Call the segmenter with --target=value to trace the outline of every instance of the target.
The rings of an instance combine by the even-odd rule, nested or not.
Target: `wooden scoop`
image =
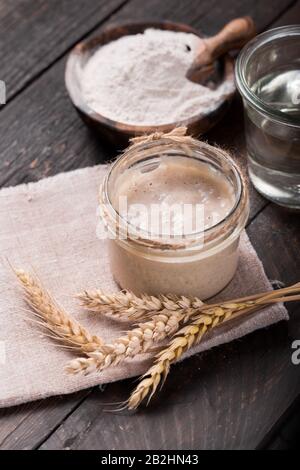
[[[256,32],[253,20],[248,16],[235,19],[229,22],[219,33],[212,37],[203,40],[203,43],[200,48],[199,53],[189,69],[186,75],[188,79],[196,83],[214,88],[221,78],[220,63],[216,60],[229,51],[242,48],[247,42],[255,36]]]

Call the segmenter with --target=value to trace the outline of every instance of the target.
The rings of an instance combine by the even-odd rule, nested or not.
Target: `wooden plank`
[[[52,430],[56,427],[58,423],[72,412],[90,392],[86,390],[67,397],[56,397],[32,403],[28,403],[14,408],[0,409],[0,450],[6,450],[19,449],[26,450],[34,448],[44,441]]]
[[[227,21],[238,16],[251,15],[255,22],[258,31],[262,31],[279,18],[285,10],[291,6],[294,2],[293,0],[278,0],[259,2],[255,2],[252,0],[243,0],[241,3],[236,0],[216,0],[206,1],[188,0],[184,1],[168,0],[161,2],[161,0],[153,0],[150,2],[141,2],[138,0],[133,0],[119,12],[111,18],[110,22],[133,18],[139,20],[147,18],[160,19],[168,19],[180,22],[184,22],[201,29],[206,33],[211,35],[217,32]]]
[[[0,79],[6,82],[8,100],[19,91],[29,82],[52,63],[89,31],[106,19],[127,1],[121,0],[100,0],[96,2],[92,0],[81,0],[77,1],[67,0],[7,0],[0,5],[0,50],[1,72]]]
[[[266,273],[270,279],[278,279],[288,285],[289,284],[299,281],[300,271],[300,224],[299,215],[284,209],[271,203],[248,227],[248,232],[254,246],[264,265]]]
[[[250,445],[256,438],[257,421],[253,420],[249,423],[252,409],[254,418],[264,411],[262,406],[257,408],[257,399],[252,402],[254,382],[248,373],[251,358],[256,357],[258,365],[265,352],[265,348],[268,343],[271,350],[275,341],[273,332],[265,343],[265,332],[258,332],[254,340],[242,341],[243,347],[236,349],[236,345],[230,345],[202,356],[193,358],[187,363],[177,366],[165,390],[162,398],[156,406],[137,416],[138,420],[118,415],[112,418],[111,414],[100,413],[99,402],[124,399],[132,386],[131,382],[110,385],[102,397],[95,391],[79,413],[90,413],[77,428],[85,434],[88,422],[93,422],[87,440],[83,435],[73,436],[69,428],[71,415],[62,431],[68,435],[68,439],[61,439],[61,428],[54,434],[49,446],[58,438],[62,447],[74,447],[81,446],[98,448],[105,447],[111,438],[112,445],[118,446],[122,444],[125,434],[120,432],[120,426],[128,429],[127,446],[139,447],[150,437],[148,447],[158,442],[150,428],[151,424],[165,446],[173,449],[177,444],[197,448],[218,445],[216,438],[211,445],[212,436],[218,428],[218,440],[222,431],[225,436],[220,444],[239,447]],[[107,155],[107,150],[102,148],[102,143],[91,135],[72,110],[63,87],[63,72],[64,62],[60,61],[25,92],[3,110],[0,128],[3,139],[0,143],[0,153],[2,157],[1,182],[8,185],[35,179],[64,170],[93,163]],[[54,429],[65,416],[65,410],[58,417],[55,409],[41,412],[40,419],[35,425],[35,409],[33,404],[33,412],[29,413],[32,430],[31,434],[26,431],[26,423],[21,424],[17,415],[15,432],[11,421],[9,436],[5,439],[5,419],[0,419],[6,448],[36,447],[47,433]],[[189,6],[180,2],[154,2],[151,16],[161,16],[188,22],[192,24],[205,26],[205,13],[200,13],[202,7],[211,15],[212,2],[189,2]],[[231,396],[245,407],[251,402],[252,406],[242,431],[233,419],[236,403],[231,404],[232,413],[226,414],[220,402],[221,392],[225,397],[234,382],[238,386],[240,376],[244,382],[236,394],[234,388]],[[224,13],[233,15],[251,13],[250,2],[245,2],[244,7],[232,2],[222,2],[223,10],[219,25],[226,20]],[[269,6],[266,15],[260,8],[259,13],[263,18],[261,28],[290,2],[273,2],[272,12]],[[190,421],[199,415],[198,428],[185,422],[175,438],[169,431],[182,419],[182,413],[190,417]],[[141,3],[134,1],[131,12],[128,4],[125,17],[143,17]],[[97,438],[97,429],[104,421],[106,425],[99,435],[102,441]],[[163,403],[166,397],[170,411],[166,413]],[[145,16],[149,14],[149,3],[143,2],[146,11]],[[232,138],[231,133],[226,139],[229,146]],[[211,415],[215,402],[217,406],[216,413]],[[277,340],[280,345],[281,329],[277,335]],[[14,414],[15,410],[8,410],[9,417]],[[111,436],[114,432],[118,434],[114,441]],[[253,369],[253,374],[258,374],[258,367]],[[82,418],[74,413],[74,420]],[[241,362],[239,353],[246,357]],[[197,406],[201,400],[206,406]],[[230,376],[231,368],[237,371]],[[123,11],[113,19],[123,16]],[[143,432],[144,421],[148,423]],[[138,441],[138,432],[143,436]],[[199,374],[200,366],[204,373]],[[169,394],[173,397],[169,403]]]
[[[277,422],[273,431],[269,433],[260,445],[258,449],[266,449],[268,450],[284,448],[291,450],[292,449],[296,450],[299,446],[300,442],[300,394],[298,398],[293,404],[287,411],[283,417]]]
[[[268,276],[272,279],[278,279],[288,285],[299,281],[300,277],[300,222],[298,214],[290,212],[271,204],[251,223],[248,232],[251,240],[258,253],[261,258]],[[293,340],[300,340],[300,305],[298,303],[289,306],[290,320],[288,324],[288,343],[280,359],[280,368],[281,374],[285,377],[285,381],[281,390],[278,389],[278,395],[281,391],[282,396],[281,401],[281,406],[284,406],[284,412],[300,395],[300,366],[293,365],[291,361],[291,347]],[[268,433],[269,439],[273,429],[278,431],[277,422],[280,416],[274,413],[273,420]],[[300,409],[298,406],[298,418]]]
[[[285,25],[299,24],[300,22],[300,0],[296,0],[292,6],[285,11],[283,15],[280,16],[277,21],[272,24],[272,27],[277,27]]]

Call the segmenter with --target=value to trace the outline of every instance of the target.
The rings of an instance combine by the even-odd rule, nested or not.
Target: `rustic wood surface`
[[[57,397],[38,402],[0,411],[0,449],[239,449],[263,447],[286,448],[295,443],[294,434],[299,430],[294,415],[299,414],[300,368],[291,364],[291,342],[300,338],[300,306],[295,304],[289,308],[292,320],[252,334],[245,338],[196,356],[174,367],[165,387],[150,407],[130,416],[125,412],[114,414],[105,412],[106,403],[123,400],[134,385],[133,380],[124,381],[61,398]],[[227,21],[237,16],[249,14],[254,18],[259,31],[275,25],[300,23],[300,2],[291,0],[271,0],[260,2],[253,0],[185,0],[148,0],[106,1],[79,0],[75,2],[70,0],[8,0],[0,5],[0,33],[1,79],[6,81],[9,101],[1,108],[0,131],[0,186],[7,186],[35,180],[60,172],[104,161],[114,156],[116,152],[87,129],[72,107],[64,87],[64,69],[67,53],[75,43],[98,32],[107,25],[122,20],[166,19],[183,22],[212,35]],[[300,279],[300,216],[271,205],[251,189],[251,214],[247,230],[270,278],[289,284]],[[225,118],[205,138],[228,149],[245,165],[245,148],[241,100],[237,97]]]

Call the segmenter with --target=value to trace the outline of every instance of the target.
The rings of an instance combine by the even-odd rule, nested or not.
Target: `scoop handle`
[[[214,36],[205,40],[205,44],[211,56],[212,62],[214,61],[224,54],[230,51],[230,50],[239,49],[244,46],[247,42],[255,36],[256,32],[254,23],[251,17],[248,16],[235,19],[226,24],[224,28],[220,32]]]

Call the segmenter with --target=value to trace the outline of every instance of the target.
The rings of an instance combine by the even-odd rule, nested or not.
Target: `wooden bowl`
[[[194,136],[198,136],[206,132],[220,120],[228,108],[232,97],[234,93],[234,87],[232,87],[233,91],[224,96],[218,107],[212,112],[206,114],[200,113],[186,120],[175,122],[169,124],[154,126],[145,126],[131,125],[109,119],[90,108],[85,101],[82,95],[81,88],[81,78],[83,68],[91,56],[97,48],[121,37],[125,35],[130,35],[144,32],[146,28],[153,28],[192,33],[201,37],[205,36],[188,25],[164,21],[162,22],[145,22],[127,23],[115,25],[105,30],[98,36],[88,40],[83,41],[77,44],[70,54],[67,61],[65,73],[65,81],[66,87],[73,104],[85,122],[117,146],[122,146],[126,145],[131,137],[145,135],[156,131],[163,132],[169,132],[175,127],[181,125],[187,126],[189,133]],[[232,58],[227,54],[222,60],[220,65],[224,71],[224,80],[234,82],[234,66]]]

